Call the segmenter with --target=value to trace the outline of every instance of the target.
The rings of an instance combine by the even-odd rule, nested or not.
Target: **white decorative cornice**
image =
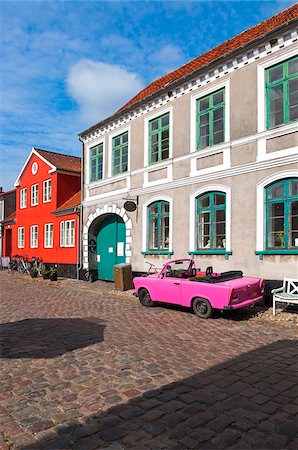
[[[248,50],[241,55],[222,63],[210,71],[207,67],[207,72],[196,77],[191,80],[186,82],[181,79],[181,84],[171,89],[172,94],[170,98],[163,90],[157,98],[148,100],[145,104],[141,105],[136,104],[136,108],[128,112],[123,111],[123,116],[116,119],[111,118],[109,123],[85,134],[80,135],[84,143],[88,143],[113,130],[120,127],[133,119],[141,116],[178,98],[211,82],[224,76],[225,75],[252,63],[291,45],[297,41],[297,29],[295,28],[285,33],[277,38],[277,45],[271,46],[270,41],[260,45],[254,49]]]

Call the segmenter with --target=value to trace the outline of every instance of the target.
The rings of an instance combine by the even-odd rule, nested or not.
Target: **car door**
[[[163,277],[165,278],[158,278],[156,281],[156,300],[162,302],[170,303],[175,304],[181,304],[181,284],[182,280],[178,278],[169,278]]]

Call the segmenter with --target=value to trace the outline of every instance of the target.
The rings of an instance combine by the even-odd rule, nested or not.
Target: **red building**
[[[16,208],[15,217],[11,217],[10,223],[4,226],[4,243],[3,248],[9,248],[5,241],[11,237],[11,255],[2,255],[4,256],[19,255],[31,257],[36,256],[40,257],[45,263],[56,264],[58,268],[58,275],[62,276],[75,277],[78,260],[79,232],[81,159],[77,157],[39,149],[33,148],[15,183],[16,191]]]

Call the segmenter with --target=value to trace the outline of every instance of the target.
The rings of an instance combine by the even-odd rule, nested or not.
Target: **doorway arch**
[[[100,263],[112,264],[107,256],[113,254],[117,256],[115,264],[122,262],[130,263],[132,255],[132,238],[131,234],[132,228],[132,221],[128,216],[124,208],[120,208],[115,204],[98,207],[94,212],[89,214],[87,222],[83,230],[83,268],[98,274],[101,279],[114,279],[113,274],[111,278],[101,277],[102,273],[99,266]],[[106,232],[108,237],[110,233],[111,238],[107,244],[105,249],[101,248],[99,243],[100,237],[105,239]],[[113,241],[113,233],[115,234],[116,240]],[[90,245],[91,241],[94,245],[92,249]],[[102,255],[105,258],[102,261]],[[99,253],[103,251],[103,254]]]

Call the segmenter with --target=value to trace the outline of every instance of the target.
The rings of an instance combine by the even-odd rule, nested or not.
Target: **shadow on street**
[[[86,347],[104,340],[104,324],[96,318],[81,319],[79,318],[60,318],[38,319],[27,319],[16,322],[7,323],[0,325],[1,347],[1,358],[30,358],[34,359],[41,358],[53,358],[78,348]]]
[[[116,405],[105,412],[91,415],[82,422],[72,421],[49,430],[47,437],[29,446],[22,447],[23,450],[58,449],[62,448],[83,449],[105,448],[114,449],[215,449],[248,449],[295,448],[295,438],[297,431],[297,376],[297,342],[290,340],[281,340],[214,366],[193,376],[147,392],[125,403]],[[197,355],[200,351],[199,343],[193,350]],[[234,346],[242,344],[236,341]]]

